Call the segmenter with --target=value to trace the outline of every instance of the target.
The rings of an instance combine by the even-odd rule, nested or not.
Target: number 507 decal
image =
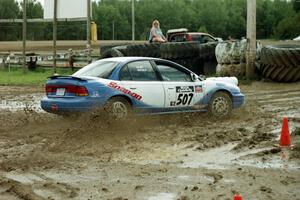
[[[177,104],[177,106],[182,105],[190,105],[191,102],[193,97],[193,93],[184,93],[186,94],[180,93],[177,98],[176,106]]]

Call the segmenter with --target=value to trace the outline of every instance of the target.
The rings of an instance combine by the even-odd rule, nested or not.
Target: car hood
[[[210,77],[212,78],[207,78],[204,80],[208,81],[219,82],[223,83],[227,83],[232,84],[236,86],[238,85],[238,79],[235,77]]]

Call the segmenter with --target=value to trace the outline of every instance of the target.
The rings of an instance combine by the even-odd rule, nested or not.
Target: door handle
[[[136,88],[132,87],[129,89],[134,90],[138,88]]]
[[[168,88],[169,90],[173,90],[175,88]]]

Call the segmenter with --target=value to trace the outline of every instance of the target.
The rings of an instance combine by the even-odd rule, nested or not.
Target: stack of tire
[[[267,79],[270,79],[277,82],[295,82],[300,80],[300,45],[270,45],[262,48],[260,59],[260,71],[263,77]]]
[[[233,41],[235,42],[228,41],[222,42],[217,45],[215,55],[216,53],[216,58],[218,63],[217,70],[217,75],[220,76],[243,76],[245,75],[246,67],[246,56],[245,58],[246,52],[246,47],[247,43],[246,40],[242,40],[238,41]]]
[[[131,56],[136,56],[149,57],[162,58],[170,60],[180,64],[188,68],[198,74],[204,74],[206,75],[211,74],[215,74],[217,64],[215,56],[215,49],[217,45],[217,42],[214,42],[202,44],[198,42],[172,42],[160,44],[156,43],[134,44],[130,45],[118,46],[114,47],[103,52],[101,57],[104,58],[114,57]]]

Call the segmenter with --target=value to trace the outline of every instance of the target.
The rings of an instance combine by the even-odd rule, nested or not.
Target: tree
[[[0,7],[0,19],[15,19],[18,17],[20,10],[19,12],[19,7],[18,3],[14,0],[1,0]],[[1,23],[0,26],[1,31],[0,32],[0,40],[17,40],[18,38],[18,26],[17,24],[7,23]]]

